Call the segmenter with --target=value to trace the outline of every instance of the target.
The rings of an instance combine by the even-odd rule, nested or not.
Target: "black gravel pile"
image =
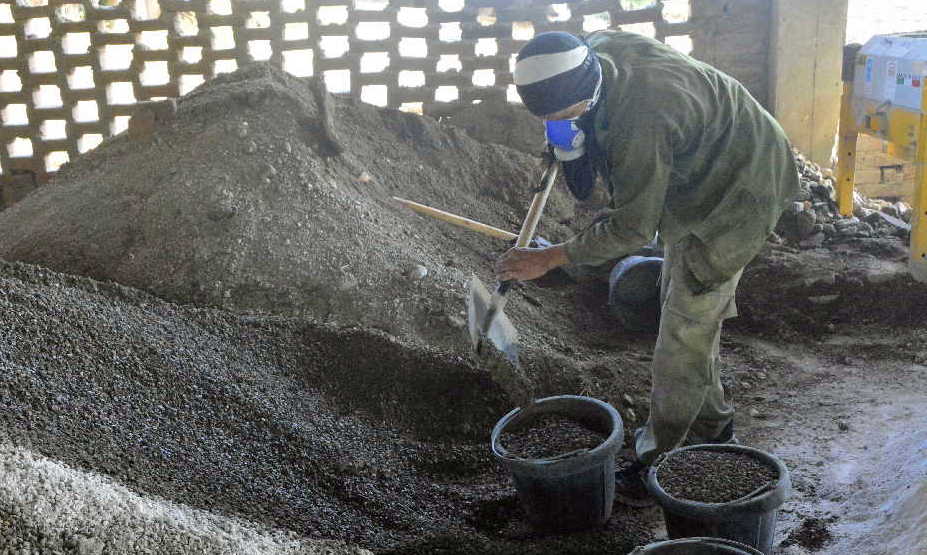
[[[500,439],[503,447],[513,455],[524,458],[549,458],[581,449],[594,449],[606,439],[605,435],[591,430],[576,421],[562,415],[550,414],[540,418],[524,429],[503,433]]]
[[[659,483],[668,494],[675,498],[708,503],[723,503],[739,499],[767,485],[773,484],[778,478],[776,470],[762,461],[748,454],[725,451],[705,451],[693,449],[679,452],[669,457],[658,467],[657,478]]]
[[[493,552],[563,553],[576,541],[621,553],[649,539],[642,516],[630,518],[634,531],[620,537],[605,530],[579,539],[502,536],[492,531],[521,523],[520,513],[497,515],[483,510],[502,494],[513,495],[508,476],[492,461],[485,436],[506,405],[485,375],[461,360],[414,348],[371,332],[339,329],[296,319],[259,317],[173,305],[134,289],[59,274],[34,266],[0,263],[0,438],[80,469],[107,474],[134,491],[292,531],[300,537],[338,539],[385,552],[457,538],[458,553],[469,545],[486,545]],[[481,396],[482,412],[459,400]],[[417,416],[404,408],[403,398],[416,398],[410,404]],[[468,426],[450,424],[450,416]],[[371,359],[359,367],[364,352]],[[377,370],[381,379],[366,379]],[[437,434],[446,421],[445,436]]]

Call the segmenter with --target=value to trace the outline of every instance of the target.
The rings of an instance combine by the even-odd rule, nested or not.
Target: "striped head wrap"
[[[522,48],[517,57],[514,72],[514,81],[518,92],[529,111],[538,116],[553,114],[584,100],[596,101],[601,88],[602,72],[597,56],[580,38],[565,32],[550,32],[537,35]]]

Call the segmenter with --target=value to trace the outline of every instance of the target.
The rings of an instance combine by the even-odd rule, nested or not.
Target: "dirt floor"
[[[464,285],[472,272],[491,282],[491,263],[506,245],[414,216],[390,202],[395,193],[516,229],[538,161],[523,153],[478,141],[444,123],[339,100],[327,108],[309,84],[258,65],[212,81],[180,101],[177,112],[151,130],[118,137],[67,167],[55,182],[0,215],[0,286],[0,462],[11,480],[0,481],[0,541],[29,553],[174,552],[355,553],[359,547],[381,553],[623,553],[664,535],[659,510],[617,507],[605,529],[562,536],[541,536],[527,527],[509,478],[489,455],[488,432],[518,394],[585,394],[610,402],[621,412],[628,434],[646,419],[653,335],[628,333],[608,315],[607,285],[593,280],[555,288],[523,283],[515,289],[506,311],[521,332],[523,373],[500,373],[499,360],[473,357],[465,336]],[[927,548],[923,535],[927,407],[927,287],[906,277],[904,241],[854,222],[853,230],[805,231],[824,240],[820,249],[774,239],[746,271],[737,295],[740,317],[727,323],[722,345],[724,380],[736,398],[738,438],[782,456],[793,473],[794,495],[782,508],[777,553],[918,553]],[[541,230],[555,240],[586,222],[594,207],[576,206],[559,189]],[[338,156],[325,138],[327,112],[347,150]]]

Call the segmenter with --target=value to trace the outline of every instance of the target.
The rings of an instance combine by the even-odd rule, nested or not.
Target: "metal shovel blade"
[[[518,332],[503,311],[498,310],[493,317],[492,298],[493,296],[479,278],[474,275],[469,282],[468,313],[468,326],[471,342],[474,350],[479,354],[487,338],[513,365],[518,366]],[[486,320],[490,316],[492,320],[486,329]]]

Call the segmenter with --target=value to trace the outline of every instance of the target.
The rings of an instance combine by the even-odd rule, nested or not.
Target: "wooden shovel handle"
[[[529,246],[533,237],[549,196],[558,174],[559,164],[556,160],[552,160],[549,164],[542,178],[542,189],[535,194],[517,239],[516,246],[523,248]]]

